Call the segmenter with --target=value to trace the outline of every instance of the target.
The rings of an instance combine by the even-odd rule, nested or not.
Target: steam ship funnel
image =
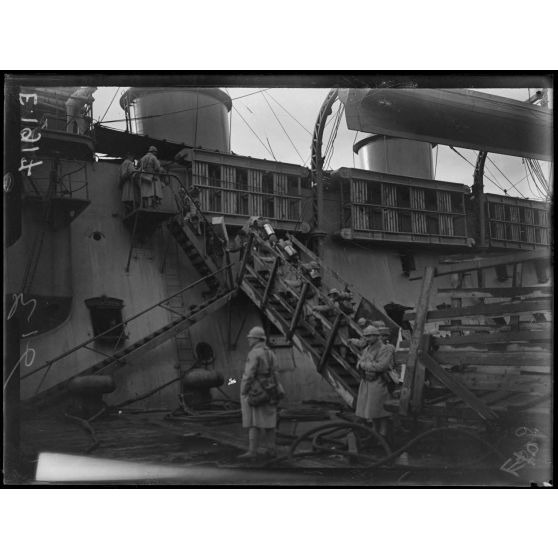
[[[355,144],[354,150],[359,156],[360,167],[366,170],[416,178],[430,179],[434,178],[432,159],[432,151],[430,143],[381,135],[373,135],[365,138]]]
[[[228,114],[232,108],[231,98],[218,88],[200,88],[168,87],[166,88],[129,88],[121,97],[120,104],[126,112],[134,132],[154,138],[180,143],[190,146],[230,153],[230,130]]]

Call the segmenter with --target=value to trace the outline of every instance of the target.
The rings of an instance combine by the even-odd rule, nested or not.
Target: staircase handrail
[[[294,244],[296,248],[303,252],[314,262],[319,263],[320,267],[324,269],[334,277],[339,283],[343,284],[350,289],[350,291],[363,298],[367,299],[354,285],[347,281],[342,277],[333,269],[323,263],[321,259],[313,252],[308,248],[301,243],[298,239],[289,233],[287,233],[287,238]]]
[[[303,282],[307,283],[312,290],[318,295],[319,299],[326,301],[328,296],[317,287],[298,269],[294,266],[277,250],[260,238],[256,233],[252,233],[253,237],[256,241],[258,243],[262,245],[267,249],[271,249],[274,254],[287,264]],[[349,314],[345,313],[342,309],[338,308],[333,309],[344,316],[351,328],[362,334],[362,330]]]
[[[32,375],[62,359],[80,349],[92,343],[113,330],[125,325],[170,300],[205,281],[210,276],[215,275],[224,271],[231,267],[234,264],[231,263],[212,273],[205,276],[181,289],[175,293],[165,298],[153,305],[145,309],[131,317],[115,325],[103,332],[88,340],[83,342],[55,358],[47,361],[42,366],[31,371],[21,376],[21,380],[25,379]]]

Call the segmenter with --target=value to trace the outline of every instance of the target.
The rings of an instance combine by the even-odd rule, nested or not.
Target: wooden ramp
[[[420,296],[415,311],[406,313],[404,318],[414,324],[413,335],[408,348],[398,351],[397,361],[405,364],[405,378],[399,402],[391,402],[388,408],[396,410],[402,415],[424,415],[501,423],[536,424],[548,431],[551,420],[552,344],[552,288],[541,284],[524,285],[522,279],[528,266],[551,258],[547,250],[537,250],[533,252],[475,260],[425,269]],[[512,266],[511,287],[485,287],[486,270],[497,265]],[[458,288],[436,288],[435,278],[450,274],[458,274]],[[462,288],[463,274],[473,272],[477,287]],[[437,302],[447,297],[447,301],[432,309],[434,292]]]

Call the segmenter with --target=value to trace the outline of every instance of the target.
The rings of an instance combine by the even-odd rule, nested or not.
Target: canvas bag
[[[248,393],[248,404],[255,407],[267,404],[276,405],[284,396],[284,391],[277,379],[275,370],[271,368],[270,355],[269,357],[270,349],[266,347],[265,350],[269,371],[268,373],[262,374],[258,371]]]

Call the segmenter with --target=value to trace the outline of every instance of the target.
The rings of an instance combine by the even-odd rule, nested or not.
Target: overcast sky
[[[233,100],[231,131],[231,149],[237,154],[292,163],[309,166],[312,133],[319,110],[327,94],[328,89],[269,89],[265,90],[236,88],[226,89]],[[520,158],[490,153],[485,169],[485,191],[500,194],[506,189],[510,195],[535,199],[539,197],[532,183],[532,178],[526,179],[526,170]],[[461,148],[457,150],[472,163],[467,163],[447,146],[440,146],[432,151],[436,172],[435,179],[471,184],[477,152]],[[94,94],[94,119],[100,119],[109,126],[124,129],[124,114],[118,102],[120,95],[127,88],[101,87]],[[358,157],[352,152],[353,143],[369,134],[348,130],[343,116],[333,146],[333,154],[326,168],[358,167]],[[525,101],[535,90],[519,89],[489,89],[481,91]],[[335,104],[324,135],[324,149],[333,126],[333,120],[338,104]],[[540,162],[548,180],[549,164]],[[116,92],[116,99],[111,103]]]

